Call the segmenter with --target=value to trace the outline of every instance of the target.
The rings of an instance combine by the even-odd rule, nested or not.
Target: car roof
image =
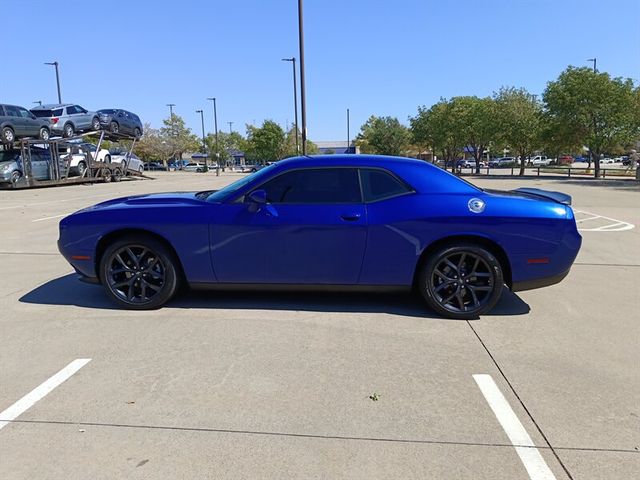
[[[66,104],[48,104],[32,108],[31,110],[47,110],[76,105],[74,104],[68,103]]]
[[[297,166],[332,166],[379,167],[386,168],[400,165],[413,166],[428,166],[437,168],[422,160],[401,157],[381,155],[359,154],[332,154],[330,155],[315,155],[294,157],[278,161],[277,165],[285,166],[289,168]]]

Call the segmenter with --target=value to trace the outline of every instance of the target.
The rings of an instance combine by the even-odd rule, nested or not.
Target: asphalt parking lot
[[[634,181],[600,182],[585,180],[472,178],[482,187],[509,189],[525,185],[571,193],[584,244],[570,275],[559,285],[517,294],[505,293],[493,312],[475,321],[446,320],[436,316],[410,295],[243,293],[186,293],[158,312],[129,312],[112,307],[100,288],[78,282],[56,248],[58,220],[67,214],[106,199],[137,193],[216,188],[238,178],[240,174],[153,173],[157,180],[17,191],[0,191],[0,312],[0,475],[1,479],[230,478],[294,478],[635,479],[640,471],[640,293],[640,187]]]

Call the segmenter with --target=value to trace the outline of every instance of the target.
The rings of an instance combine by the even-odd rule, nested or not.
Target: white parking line
[[[37,202],[26,202],[20,205],[16,205],[4,206],[0,207],[0,210],[8,210],[13,209],[26,208],[34,206],[45,205],[49,205],[66,202],[78,200],[88,200],[101,197],[110,197],[115,198],[127,196],[127,194],[136,192],[136,190],[128,190],[120,192],[103,193],[95,195],[90,195],[79,197],[74,197],[63,199],[59,199],[47,201]]]
[[[509,438],[526,469],[531,480],[556,480],[556,478],[544,460],[524,427],[495,383],[491,375],[485,374],[474,374],[473,377],[500,424]]]
[[[578,214],[590,215],[586,218],[575,219],[579,227],[578,230],[582,232],[617,232],[631,230],[636,226],[628,222],[600,215],[590,212],[574,210],[574,213]],[[581,228],[580,223],[591,220],[600,220],[607,223],[606,224],[591,228]]]
[[[70,215],[70,213],[66,213],[62,214],[53,216],[40,218],[38,219],[32,220],[32,223],[44,221],[59,218],[64,217],[68,215]]]
[[[26,411],[74,374],[92,359],[76,359],[61,370],[5,410],[0,413],[0,430]]]

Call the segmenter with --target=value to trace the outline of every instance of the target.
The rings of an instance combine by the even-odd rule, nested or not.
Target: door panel
[[[269,205],[252,214],[245,204],[223,205],[226,215],[221,215],[211,227],[211,246],[214,271],[220,282],[246,283],[357,284],[367,236],[366,213],[364,205]]]

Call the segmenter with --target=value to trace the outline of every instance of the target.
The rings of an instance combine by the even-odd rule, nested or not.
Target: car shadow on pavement
[[[285,310],[294,311],[370,313],[384,313],[412,317],[442,319],[436,313],[427,308],[418,295],[408,292],[404,293],[304,292],[227,291],[196,292],[187,290],[179,294],[163,308],[192,309]],[[19,301],[23,303],[45,305],[67,305],[95,309],[119,310],[120,308],[110,301],[100,286],[80,282],[76,274],[68,274],[43,284],[21,297]],[[505,289],[500,299],[488,316],[510,316],[527,314],[530,310],[529,306],[517,295]]]

